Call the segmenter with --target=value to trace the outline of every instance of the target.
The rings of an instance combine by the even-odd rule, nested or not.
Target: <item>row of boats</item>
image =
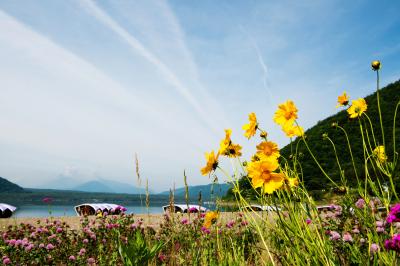
[[[107,203],[86,203],[75,206],[74,209],[78,216],[92,215],[105,214],[103,213],[112,214],[119,214],[122,212],[126,211],[126,208],[120,205]],[[172,212],[177,213],[192,213],[205,212],[209,210],[206,207],[198,205],[188,204],[176,204],[172,205],[166,205],[161,207],[164,213]],[[18,209],[10,204],[0,203],[0,218],[7,218],[11,217],[13,213]],[[255,211],[275,211],[279,209],[279,208],[272,206],[250,205],[248,208]]]
[[[78,216],[94,215],[103,214],[119,214],[126,211],[127,209],[121,205],[106,203],[86,203],[75,206],[74,209]],[[205,207],[198,205],[188,204],[176,204],[172,205],[166,205],[161,207],[164,213],[174,212],[175,213],[192,213],[205,212],[209,210]],[[0,218],[10,218],[17,208],[11,205],[3,203],[0,203]],[[282,210],[281,208],[274,206],[268,206],[258,205],[252,204],[245,209],[256,211],[265,211],[269,212]],[[325,206],[318,206],[317,209],[319,211],[328,211],[332,209],[331,205],[327,205]],[[382,211],[387,210],[383,207],[379,207],[377,211]]]

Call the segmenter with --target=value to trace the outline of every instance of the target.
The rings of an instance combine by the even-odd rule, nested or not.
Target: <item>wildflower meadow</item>
[[[336,144],[334,138],[327,134],[321,135],[321,139],[328,142],[332,148],[339,178],[334,178],[320,163],[313,147],[308,143],[307,134],[298,122],[299,111],[292,100],[279,104],[272,120],[280,126],[292,143],[290,156],[286,158],[282,155],[278,146],[269,136],[268,129],[259,124],[256,113],[250,113],[248,122],[242,128],[245,138],[259,138],[252,158],[243,158],[241,145],[231,139],[232,129],[225,129],[225,135],[218,148],[206,153],[206,164],[200,171],[205,176],[229,180],[233,188],[234,204],[239,211],[224,214],[218,204],[215,210],[204,213],[196,212],[183,214],[165,213],[157,226],[150,226],[132,214],[105,215],[81,218],[79,229],[71,229],[69,225],[52,217],[45,222],[15,224],[1,231],[0,246],[1,262],[6,265],[315,265],[398,265],[400,261],[400,203],[396,185],[399,181],[398,152],[396,144],[398,131],[397,116],[400,100],[392,112],[392,130],[389,135],[384,130],[380,102],[380,90],[379,77],[382,63],[375,61],[370,65],[376,77],[376,94],[379,113],[379,127],[374,127],[368,114],[368,102],[363,98],[351,99],[351,93],[344,92],[337,98],[337,108],[347,108],[348,123],[355,123],[361,135],[362,146],[353,147],[343,124],[333,123],[332,127],[345,136],[348,141]],[[303,145],[314,162],[314,167],[318,169],[320,183],[328,184],[336,194],[334,203],[322,206],[306,188],[298,146]],[[336,153],[337,145],[344,145],[350,155],[355,181],[350,183],[346,172],[342,170],[341,154]],[[353,156],[358,148],[362,148],[362,165],[357,165]],[[243,186],[243,180],[249,183],[255,198],[249,199]],[[232,169],[224,169],[220,160],[231,160]],[[272,207],[265,211],[255,211],[252,204]],[[174,201],[171,195],[171,207]],[[392,149],[388,149],[389,141]]]

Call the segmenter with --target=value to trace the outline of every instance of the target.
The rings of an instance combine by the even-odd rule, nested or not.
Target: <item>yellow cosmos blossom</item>
[[[232,130],[230,129],[225,129],[225,135],[226,133],[225,139],[222,140],[220,144],[220,146],[219,153],[221,154],[225,154],[225,152],[228,147],[231,143],[231,138],[230,138]]]
[[[288,124],[284,126],[283,126],[282,130],[284,131],[287,136],[291,138],[296,136],[300,136],[299,137],[304,135],[304,131],[302,127],[297,125],[294,125]]]
[[[373,152],[373,155],[376,156],[376,157],[381,163],[386,161],[387,159],[387,157],[385,151],[385,147],[381,145],[381,146],[376,147]]]
[[[251,159],[252,162],[259,161],[260,159],[260,157],[256,154],[252,156]]]
[[[278,158],[280,155],[279,151],[278,146],[276,143],[269,141],[263,141],[258,145],[256,146],[257,150],[257,154],[261,157],[264,156],[269,157],[273,157]]]
[[[257,118],[256,119],[256,114],[253,112],[249,114],[249,123],[244,125],[243,125],[242,129],[245,130],[244,136],[248,138],[249,139],[253,136],[255,135],[258,125]]]
[[[206,161],[206,166],[201,169],[201,171],[202,175],[206,175],[210,173],[216,169],[218,165],[218,160],[219,154],[218,152],[215,156],[214,153],[214,151],[211,151],[211,153],[205,153]]]
[[[299,183],[298,178],[294,177],[296,178],[287,178],[287,179],[286,181],[290,188],[291,187],[297,187]]]
[[[242,147],[238,144],[232,144],[228,146],[224,155],[228,156],[229,157],[235,158],[236,157],[240,157],[242,155],[241,151]]]
[[[343,94],[339,96],[338,97],[337,103],[338,101],[338,103],[336,107],[337,108],[341,106],[346,106],[348,104],[349,100],[349,98],[347,94],[345,93],[347,92],[343,92]]]
[[[214,223],[217,221],[219,214],[218,212],[210,211],[206,213],[204,220],[203,226],[207,228],[208,228]]]
[[[261,187],[263,193],[271,194],[272,193],[283,186],[285,177],[283,173],[278,173],[272,172],[277,169],[279,165],[277,159],[273,157],[269,157],[262,160],[248,163],[247,167],[248,175],[251,179],[253,187],[256,188]]]
[[[225,133],[226,133],[225,139],[222,140],[220,144],[219,154],[230,157],[238,157],[242,155],[241,151],[242,147],[241,146],[237,144],[233,144],[230,137],[232,132],[231,129],[225,129]]]
[[[359,117],[367,110],[367,106],[366,101],[362,98],[358,98],[360,99],[354,100],[353,99],[352,104],[347,110],[347,111],[350,116],[350,118],[355,118]]]
[[[278,110],[275,113],[274,119],[275,123],[279,124],[279,125],[283,126],[287,124],[293,124],[294,122],[297,118],[297,111],[298,111],[293,101],[289,100],[284,103],[283,103],[278,106]]]

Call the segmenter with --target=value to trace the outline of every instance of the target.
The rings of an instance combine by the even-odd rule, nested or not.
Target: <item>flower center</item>
[[[288,120],[292,117],[293,113],[294,112],[286,112],[285,115],[284,115],[287,120]]]
[[[212,165],[212,169],[214,170],[218,167],[218,163],[216,160]]]

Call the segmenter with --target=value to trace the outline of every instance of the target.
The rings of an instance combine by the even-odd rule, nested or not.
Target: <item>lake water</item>
[[[51,205],[50,207],[46,205],[41,206],[35,205],[22,205],[17,207],[19,208],[14,212],[13,217],[45,217],[52,216],[56,217],[65,216],[77,216],[73,206]],[[123,206],[127,208],[127,212],[128,214],[132,213],[137,214],[147,214],[148,212],[151,214],[159,214],[163,212],[161,206],[153,207],[149,207],[149,210],[144,206]]]

